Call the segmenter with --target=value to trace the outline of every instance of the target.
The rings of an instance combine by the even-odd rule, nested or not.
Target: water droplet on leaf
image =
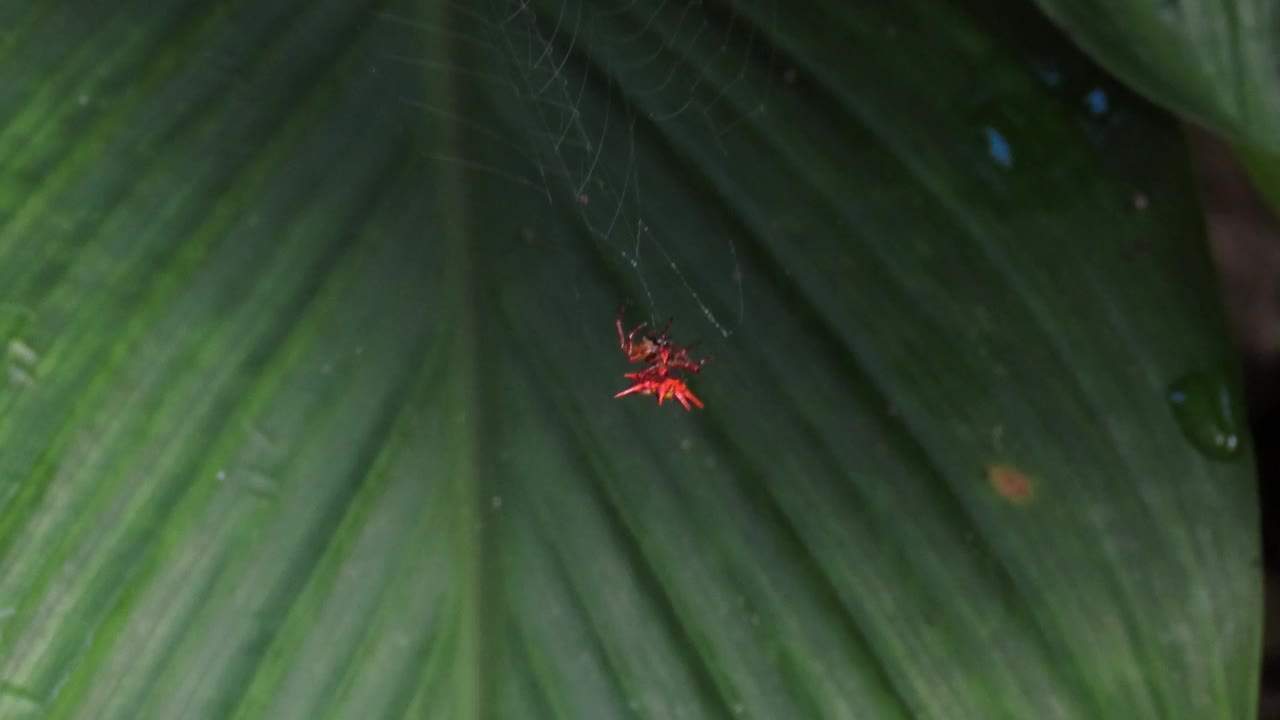
[[[1006,169],[1013,167],[1013,152],[1012,147],[1004,135],[994,128],[989,126],[984,129],[988,144],[988,153],[995,162]]]
[[[1224,376],[1203,371],[1192,371],[1170,384],[1168,396],[1175,416],[1185,437],[1199,450],[1207,456],[1219,460],[1231,460],[1240,457],[1242,447],[1240,406]]]
[[[1109,102],[1106,94],[1104,90],[1100,88],[1095,88],[1084,96],[1084,102],[1090,113],[1094,116],[1100,116],[1106,114],[1109,108]]]

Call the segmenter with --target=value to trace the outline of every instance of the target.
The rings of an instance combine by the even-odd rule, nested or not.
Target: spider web
[[[773,0],[733,0],[719,3],[691,0],[497,0],[452,8],[485,30],[474,32],[423,25],[410,17],[382,12],[382,21],[414,26],[437,37],[480,46],[501,60],[502,76],[455,66],[439,69],[488,83],[520,103],[533,131],[520,143],[482,117],[458,117],[431,98],[404,98],[404,102],[425,113],[465,123],[470,131],[519,155],[532,170],[525,175],[486,165],[454,152],[432,151],[428,158],[499,177],[556,205],[569,205],[605,256],[633,277],[653,322],[665,306],[693,303],[724,338],[744,321],[743,273],[735,241],[726,228],[696,242],[675,242],[660,231],[670,204],[647,201],[650,188],[661,188],[665,197],[692,174],[670,158],[674,151],[662,139],[675,137],[729,154],[722,139],[754,114],[764,112],[774,64],[757,24],[773,17]]]

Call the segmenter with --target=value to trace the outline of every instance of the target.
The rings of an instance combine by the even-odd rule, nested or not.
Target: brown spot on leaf
[[[1018,504],[1024,504],[1033,500],[1034,490],[1031,479],[1015,467],[1004,465],[992,465],[987,468],[988,479],[993,489],[1007,501]]]

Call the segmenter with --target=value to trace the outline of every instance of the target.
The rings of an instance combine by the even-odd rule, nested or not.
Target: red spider
[[[668,398],[673,398],[680,402],[686,410],[692,409],[691,404],[703,409],[703,404],[687,387],[677,373],[683,371],[697,374],[709,358],[693,361],[688,354],[689,348],[676,345],[671,340],[668,333],[671,321],[667,322],[661,332],[649,332],[636,341],[635,336],[645,327],[646,323],[639,325],[628,334],[624,334],[622,320],[625,309],[625,304],[620,310],[616,320],[616,326],[620,347],[630,362],[644,362],[648,366],[636,373],[628,373],[623,376],[635,382],[633,386],[614,396],[618,398],[634,393],[657,394],[659,406]]]

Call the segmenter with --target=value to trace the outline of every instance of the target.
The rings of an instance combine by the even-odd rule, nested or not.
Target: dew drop
[[[1179,378],[1170,385],[1168,395],[1175,417],[1184,435],[1194,446],[1208,457],[1218,460],[1233,460],[1240,456],[1242,449],[1240,406],[1224,376],[1203,371],[1193,371]]]
[[[1012,147],[1004,135],[994,128],[989,126],[984,128],[988,144],[988,154],[997,164],[1007,169],[1013,167],[1013,152]]]
[[[1102,88],[1095,88],[1084,96],[1084,102],[1091,115],[1096,116],[1104,115],[1108,112],[1109,106],[1108,98],[1105,92]]]

